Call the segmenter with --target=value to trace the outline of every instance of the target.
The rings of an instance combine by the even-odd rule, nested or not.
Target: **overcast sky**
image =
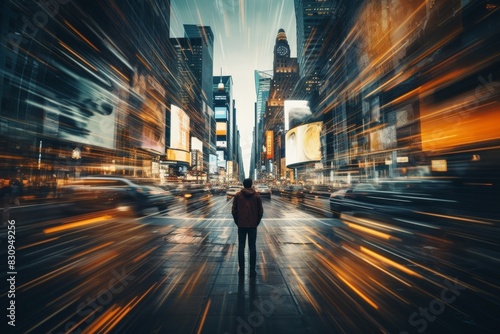
[[[240,132],[245,173],[248,177],[254,120],[254,104],[256,100],[256,95],[254,79],[254,70],[272,70],[273,58],[273,49],[277,33],[281,27],[285,30],[291,49],[291,56],[296,58],[296,34],[294,4],[294,0],[172,0],[171,25],[171,37],[184,37],[183,24],[197,24],[210,26],[214,34],[214,76],[220,75],[221,69],[223,75],[233,76],[234,92],[233,96],[236,103],[238,128]]]

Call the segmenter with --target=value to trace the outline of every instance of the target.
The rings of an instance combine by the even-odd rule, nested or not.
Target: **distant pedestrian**
[[[244,188],[235,195],[232,206],[232,214],[235,223],[238,227],[238,251],[239,275],[243,276],[245,272],[245,246],[247,237],[248,235],[248,241],[250,257],[250,277],[256,277],[256,249],[257,227],[260,223],[263,215],[263,209],[261,197],[252,187],[252,179],[244,179],[243,184]]]
[[[11,180],[11,184],[10,185],[12,189],[12,198],[15,205],[20,205],[19,198],[19,196],[21,196],[23,192],[23,185],[20,180],[16,178],[16,179]]]
[[[2,216],[2,226],[7,226],[10,215],[10,204],[12,193],[12,187],[9,185],[4,185],[2,181],[2,183],[0,186],[0,204],[1,202],[3,207]]]

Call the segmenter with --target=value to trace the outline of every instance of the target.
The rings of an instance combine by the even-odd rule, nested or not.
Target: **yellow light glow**
[[[44,233],[47,234],[64,231],[78,227],[80,227],[94,224],[100,222],[108,220],[112,218],[112,216],[107,215],[84,220],[75,222],[68,224],[51,228],[44,229]]]

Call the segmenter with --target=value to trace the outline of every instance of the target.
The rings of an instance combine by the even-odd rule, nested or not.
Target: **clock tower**
[[[290,49],[284,29],[279,29],[274,47],[273,78],[271,81],[269,97],[266,109],[266,114],[268,121],[265,125],[272,128],[283,123],[284,119],[283,115],[284,101],[294,99],[294,95],[295,87],[299,81],[298,66],[297,58],[290,57]]]
[[[276,60],[279,59],[290,58],[290,49],[284,29],[279,29],[276,39],[276,42],[274,48],[274,61],[276,67]]]
[[[275,177],[280,180],[286,178],[285,155],[285,148],[284,141],[285,137],[284,126],[284,101],[296,99],[294,92],[299,81],[299,75],[298,62],[297,58],[290,57],[290,49],[284,29],[279,29],[274,47],[273,76],[270,85],[269,95],[264,116],[264,129],[273,133],[274,141],[272,164],[274,165]]]

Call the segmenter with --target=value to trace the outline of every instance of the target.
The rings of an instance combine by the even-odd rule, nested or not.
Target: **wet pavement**
[[[276,227],[272,225],[283,225],[283,220],[264,220],[263,225],[259,230],[257,246],[258,252],[258,275],[254,278],[249,277],[248,272],[242,277],[238,276],[236,230],[228,220],[214,220],[210,222],[211,227],[190,229],[188,234],[184,227],[174,230],[164,237],[169,246],[165,246],[171,256],[164,263],[158,280],[162,281],[162,287],[158,287],[160,294],[151,298],[151,303],[160,305],[156,311],[149,314],[146,318],[153,332],[164,333],[305,333],[313,332],[320,333],[330,332],[331,326],[321,318],[325,316],[313,308],[322,306],[309,304],[312,297],[305,286],[311,284],[309,271],[313,269],[308,248],[312,241],[304,237],[298,237],[306,232],[305,227],[284,226]],[[161,298],[168,297],[168,303],[160,302]],[[172,319],[166,321],[165,317]]]
[[[279,198],[264,202],[265,215],[257,236],[258,270],[257,277],[237,276],[237,230],[230,216],[230,202],[221,196],[213,198],[210,203],[188,208],[181,203],[168,212],[140,218],[119,218],[108,212],[72,217],[61,217],[55,208],[62,203],[17,207],[12,211],[17,233],[16,327],[12,333],[368,333],[495,333],[500,323],[496,318],[499,302],[498,248],[488,240],[478,240],[474,243],[459,242],[431,229],[419,232],[348,216],[336,219],[305,210],[300,203]]]

